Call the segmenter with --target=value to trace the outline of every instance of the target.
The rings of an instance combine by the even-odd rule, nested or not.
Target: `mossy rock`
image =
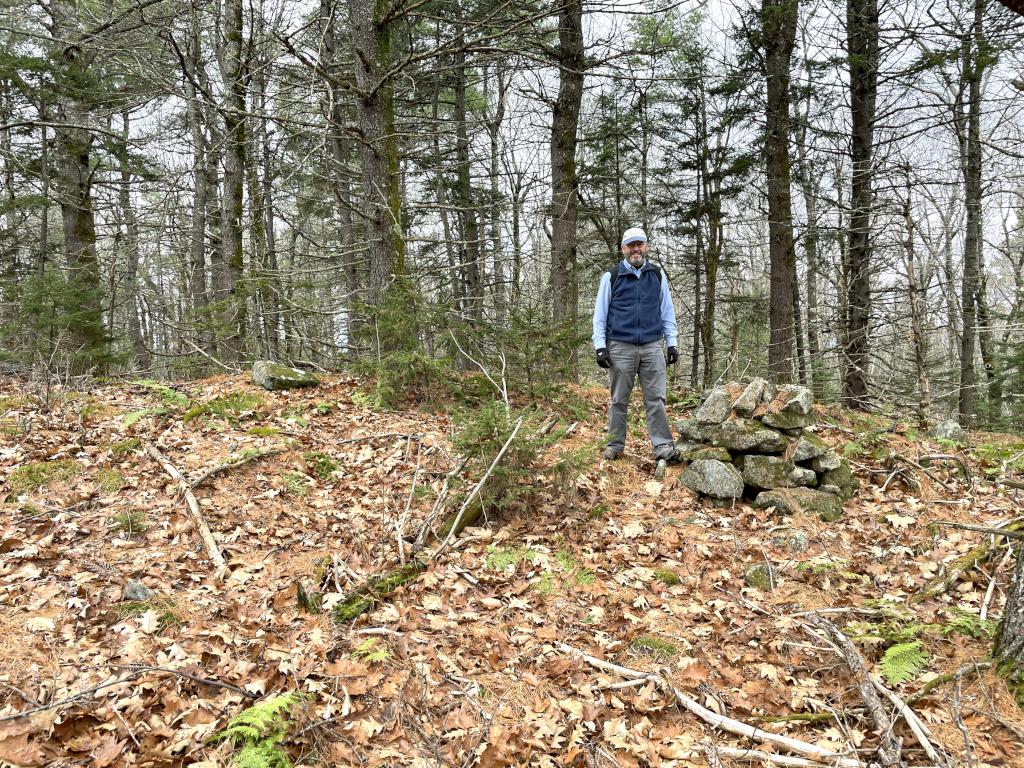
[[[737,462],[746,484],[758,489],[788,488],[796,484],[791,478],[794,468],[792,462],[777,456],[751,454],[740,457]]]
[[[781,411],[776,413],[768,412],[760,419],[764,425],[777,429],[790,430],[798,430],[811,425],[814,421],[813,414],[807,413],[803,414],[786,411]]]
[[[811,514],[818,516],[823,522],[833,522],[843,515],[842,500],[837,496],[814,489],[806,488],[781,488],[762,492],[756,497],[754,505],[759,508],[774,507],[777,512],[788,515]]]
[[[259,386],[270,391],[277,391],[305,387],[317,386],[320,382],[319,377],[309,372],[265,360],[255,362],[252,369],[252,380]]]
[[[841,492],[841,499],[846,500],[852,498],[856,493],[860,485],[859,481],[853,474],[849,462],[845,460],[842,460],[839,467],[825,471],[820,475],[820,485],[830,485],[838,487]]]
[[[829,448],[822,439],[810,433],[803,433],[797,440],[794,446],[791,458],[794,463],[798,463],[811,460],[824,454],[829,451]]]
[[[692,462],[711,459],[723,462],[729,462],[733,459],[726,448],[716,447],[703,447],[681,453],[679,457],[680,461],[688,462]]]

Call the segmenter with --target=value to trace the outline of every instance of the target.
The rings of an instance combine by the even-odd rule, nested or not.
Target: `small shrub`
[[[292,762],[287,753],[280,747],[291,724],[291,712],[304,697],[301,693],[293,692],[265,700],[253,705],[232,718],[224,728],[211,739],[211,743],[229,742],[237,751],[231,760],[237,768],[291,768]]]
[[[115,493],[123,487],[124,483],[124,478],[121,472],[113,469],[101,469],[96,472],[96,480],[99,485],[102,492],[108,494]]]
[[[33,463],[22,466],[12,471],[8,477],[7,483],[13,492],[17,493],[32,492],[62,482],[67,482],[80,474],[81,468],[78,463],[70,459],[62,459]]]
[[[326,454],[320,451],[307,451],[303,456],[313,475],[319,479],[326,480],[338,469],[337,463]]]
[[[136,438],[130,438],[110,444],[110,450],[113,456],[120,458],[126,457],[142,449],[142,444],[140,439]]]

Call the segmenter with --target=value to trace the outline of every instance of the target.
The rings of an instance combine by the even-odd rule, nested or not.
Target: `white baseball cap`
[[[623,234],[622,239],[622,245],[627,245],[638,242],[647,242],[647,236],[643,229],[637,227],[628,228]]]

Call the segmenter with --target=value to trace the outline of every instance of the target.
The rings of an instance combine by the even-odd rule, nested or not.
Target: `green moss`
[[[101,469],[96,472],[95,478],[102,492],[108,494],[117,492],[124,486],[124,478],[121,472],[113,469]]]
[[[654,569],[654,575],[657,580],[668,586],[673,586],[681,583],[681,579],[676,571],[662,568]]]
[[[0,413],[6,412],[6,411],[19,409],[27,405],[26,399],[22,397],[12,396],[4,396],[0,398]]]
[[[559,584],[554,574],[550,572],[544,572],[539,577],[532,587],[539,594],[543,596],[548,596],[559,590]]]
[[[22,466],[12,471],[8,477],[7,483],[13,492],[18,493],[32,492],[44,487],[48,487],[57,483],[69,481],[80,474],[81,468],[78,463],[70,459],[63,459],[32,463]]]
[[[537,553],[525,546],[512,548],[500,548],[489,546],[484,566],[489,570],[501,572],[513,566],[517,566],[522,561],[533,562],[539,557]]]
[[[151,610],[158,611],[158,628],[161,630],[169,628],[183,626],[185,622],[177,612],[175,604],[171,601],[166,599],[152,599],[145,601],[128,601],[116,604],[113,608],[120,619],[138,618]]]
[[[113,456],[122,458],[141,450],[142,446],[141,440],[137,438],[131,438],[115,442],[110,445],[110,450]]]
[[[678,655],[679,651],[678,647],[669,641],[659,637],[650,635],[636,637],[631,643],[630,647],[635,651],[649,655],[662,660],[668,660]]]
[[[265,400],[259,395],[254,393],[238,392],[228,394],[216,397],[202,404],[196,405],[191,408],[185,413],[183,420],[187,422],[202,416],[221,418],[231,422],[239,420],[243,415],[256,410],[263,406]]]
[[[315,410],[318,415],[327,415],[333,410],[334,406],[332,403],[324,402],[317,402],[314,407]]]
[[[597,520],[607,515],[610,510],[610,506],[606,503],[601,503],[591,509],[587,516],[589,520]]]
[[[111,530],[124,533],[130,537],[141,534],[146,531],[149,527],[144,513],[138,510],[128,510],[108,518],[108,524]]]
[[[307,451],[303,456],[308,465],[312,474],[319,479],[324,480],[328,479],[338,468],[337,463],[326,454],[320,451]]]
[[[308,494],[310,478],[305,474],[297,472],[286,472],[280,476],[287,492],[296,496],[304,496]]]
[[[137,386],[145,389],[151,393],[157,396],[164,405],[172,407],[183,407],[188,405],[189,401],[187,396],[172,389],[164,383],[149,379],[130,381],[131,385]]]
[[[247,433],[251,435],[265,437],[273,436],[280,433],[281,429],[277,427],[255,426],[248,429]]]
[[[334,608],[333,615],[334,621],[341,624],[349,623],[363,613],[369,610],[378,602],[389,595],[399,587],[413,579],[425,569],[426,565],[419,561],[414,561],[382,575],[369,579],[366,585],[352,594],[345,600]]]

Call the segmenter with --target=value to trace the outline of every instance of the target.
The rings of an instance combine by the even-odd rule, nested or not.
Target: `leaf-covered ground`
[[[907,600],[945,567],[987,539],[983,534],[930,524],[937,519],[995,526],[1018,513],[1017,495],[987,478],[1014,474],[1022,460],[1013,437],[972,434],[973,451],[933,445],[900,422],[823,411],[819,435],[851,456],[863,486],[838,523],[779,516],[746,504],[717,508],[676,486],[679,468],[654,483],[640,428],[619,462],[587,461],[579,474],[551,470],[559,456],[598,444],[604,420],[604,390],[581,390],[586,413],[570,436],[555,442],[529,477],[534,488],[517,506],[467,531],[419,576],[351,624],[337,626],[330,609],[367,578],[396,565],[422,527],[446,474],[459,464],[449,442],[458,420],[422,410],[376,411],[353,379],[334,376],[316,390],[265,394],[240,376],[168,387],[144,382],[52,395],[49,409],[14,382],[4,386],[0,459],[0,765],[227,765],[232,745],[208,740],[244,708],[280,693],[302,691],[285,744],[292,759],[303,764],[443,766],[498,765],[707,766],[706,742],[723,749],[721,764],[750,764],[728,755],[728,747],[773,748],[707,727],[651,681],[628,686],[616,673],[596,669],[565,646],[630,669],[652,671],[712,711],[869,762],[879,741],[842,659],[809,625],[810,611],[821,611],[853,639],[874,673],[890,673],[889,688],[909,700],[952,765],[1019,765],[1024,721],[1002,681],[982,665],[1004,597],[1011,558],[1004,544],[935,597],[913,604]],[[144,446],[149,441],[191,481],[223,463],[249,461],[206,478],[195,494],[228,564],[221,573],[211,564],[179,492]],[[910,766],[930,762],[901,718],[894,727]],[[745,571],[765,562],[774,565],[774,590],[746,586]],[[299,609],[299,586],[322,605],[319,614]],[[152,590],[147,600],[125,599],[132,579]],[[959,670],[963,673],[915,698],[932,679]]]

